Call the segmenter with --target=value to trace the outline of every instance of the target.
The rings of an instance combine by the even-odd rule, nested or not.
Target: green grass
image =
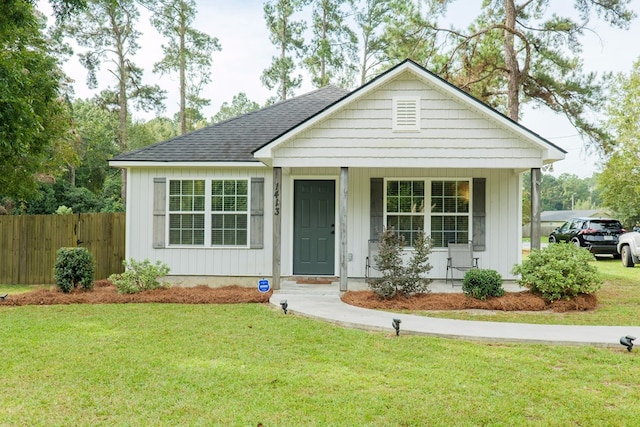
[[[0,308],[2,376],[0,382],[0,425],[66,426],[159,425],[254,426],[261,422],[266,426],[465,426],[488,425],[508,426],[625,425],[636,411],[640,395],[637,375],[640,356],[622,349],[477,343],[467,341],[351,330],[293,315],[283,315],[281,311],[265,305],[195,305],[127,304],[7,307]]]
[[[595,311],[585,312],[554,313],[550,312],[530,313],[506,312],[428,312],[416,313],[436,317],[467,320],[483,320],[503,322],[546,324],[604,325],[636,326],[639,324],[638,309],[640,305],[640,268],[624,268],[619,260],[608,258],[602,258],[594,263],[605,281],[601,290],[597,292],[599,306]]]
[[[10,295],[13,294],[29,292],[40,288],[47,287],[51,286],[35,285],[4,285],[0,284],[0,294],[4,294],[6,293]]]

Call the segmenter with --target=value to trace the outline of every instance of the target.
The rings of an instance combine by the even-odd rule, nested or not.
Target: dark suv
[[[609,254],[619,258],[617,251],[617,244],[619,235],[626,232],[619,221],[615,219],[591,218],[571,218],[564,224],[552,232],[549,237],[549,243],[564,242],[571,242],[577,246],[588,248],[591,253],[596,254]]]

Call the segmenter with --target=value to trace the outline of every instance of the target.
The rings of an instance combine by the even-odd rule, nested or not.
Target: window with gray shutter
[[[486,251],[486,194],[486,178],[473,178],[473,219],[473,239],[472,237],[474,251]]]
[[[250,243],[250,247],[256,249],[263,248],[264,244],[264,178],[251,178],[251,204],[250,208],[251,212]]]
[[[153,218],[152,222],[153,232],[153,248],[165,248],[166,204],[166,178],[162,177],[163,178],[154,178],[153,183]]]
[[[383,178],[370,178],[370,240],[378,240],[380,234],[383,230],[384,226],[383,221],[384,198],[383,189]]]

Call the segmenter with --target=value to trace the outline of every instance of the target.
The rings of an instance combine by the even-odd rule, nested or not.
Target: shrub
[[[167,265],[159,261],[153,264],[147,259],[141,262],[130,259],[127,263],[126,259],[123,263],[125,270],[123,273],[110,275],[109,279],[116,287],[119,293],[124,293],[128,294],[135,293],[146,290],[150,290],[169,286],[168,284],[159,282],[158,278],[165,276],[169,273],[170,269]]]
[[[94,274],[94,262],[91,253],[85,248],[78,248],[71,247],[67,248],[59,248],[57,252],[56,261],[54,267],[54,275],[56,284],[63,292],[67,293],[79,285],[84,289],[89,290],[93,288]]]
[[[424,276],[432,267],[428,262],[428,256],[431,252],[431,240],[420,231],[414,242],[414,251],[412,256],[404,267],[401,255],[405,243],[404,236],[396,234],[392,227],[383,231],[380,235],[378,245],[378,254],[374,259],[377,270],[381,272],[381,277],[375,277],[368,280],[369,287],[381,298],[392,298],[397,294],[407,296],[417,293],[429,293],[428,285],[432,281]]]
[[[502,286],[503,279],[497,271],[489,269],[472,269],[465,274],[462,285],[463,294],[481,300],[485,300],[489,297],[498,297],[503,296],[505,292]]]
[[[559,243],[550,245],[542,250],[534,250],[522,264],[514,266],[513,273],[522,277],[517,282],[550,302],[560,299],[569,299],[580,294],[592,294],[601,288],[603,282],[595,266],[589,263],[595,259],[591,253],[572,244]]]

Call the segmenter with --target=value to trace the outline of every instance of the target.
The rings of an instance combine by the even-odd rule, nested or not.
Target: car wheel
[[[548,241],[550,244],[557,243],[556,237],[552,235],[550,237],[549,235]]]
[[[580,240],[576,237],[575,237],[571,239],[571,244],[572,242],[575,246],[580,247],[582,246]]]
[[[621,248],[621,257],[622,263],[624,267],[630,267],[628,268],[634,267],[635,263],[634,263],[630,248],[627,244]]]

